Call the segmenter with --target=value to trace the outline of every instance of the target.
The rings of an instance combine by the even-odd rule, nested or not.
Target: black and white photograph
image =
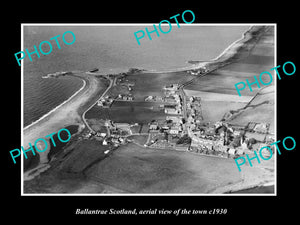
[[[167,23],[158,25],[148,24],[113,24],[76,24],[72,25],[40,24],[22,24],[24,47],[19,56],[23,71],[23,147],[25,151],[23,158],[23,194],[205,194],[275,194],[275,165],[276,149],[274,143],[276,139],[275,126],[275,85],[274,78],[275,56],[276,26],[272,24],[182,24]],[[148,33],[144,38],[134,38],[135,31],[138,37]],[[290,65],[286,65],[287,70],[294,68]]]
[[[216,224],[216,220],[223,223],[241,223],[248,220],[254,223],[271,223],[281,218],[296,219],[298,207],[293,205],[297,195],[298,153],[296,144],[298,131],[297,86],[298,45],[296,5],[286,2],[270,5],[252,1],[235,4],[227,2],[196,2],[189,6],[175,2],[169,5],[157,4],[153,2],[112,2],[114,6],[102,2],[60,3],[18,4],[7,8],[8,14],[2,14],[4,42],[1,104],[3,135],[2,156],[4,197],[2,214],[8,219],[22,218],[24,223],[95,223],[99,224],[139,220],[144,223],[149,221],[172,223],[172,219],[179,223],[190,222]]]

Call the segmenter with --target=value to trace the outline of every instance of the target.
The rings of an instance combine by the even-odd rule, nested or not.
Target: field
[[[270,125],[269,131],[274,134],[275,126],[274,122],[275,118],[274,111],[275,110],[274,103],[274,93],[275,89],[273,84],[269,86],[261,90],[258,94],[245,109],[242,109],[235,113],[234,114],[229,121],[229,122],[233,124],[246,125],[248,121],[249,122],[251,121],[259,123],[269,123]]]
[[[201,100],[206,101],[218,102],[222,101],[232,103],[230,102],[237,103],[247,103],[253,98],[250,96],[240,96],[236,95],[219,93],[202,91],[190,90],[185,90],[186,95],[188,96],[192,96],[201,97]]]
[[[132,140],[136,143],[142,145],[144,145],[146,142],[148,138],[148,135],[132,135],[127,138],[131,140]]]
[[[166,116],[165,117],[164,111],[153,110],[152,107],[158,107],[160,103],[144,102],[128,102],[118,101],[113,103],[112,107],[107,109],[95,105],[93,108],[86,113],[86,118],[89,119],[93,118],[104,119],[109,119],[115,122],[136,123],[141,123],[146,124],[150,122],[154,119],[159,120],[164,120]]]
[[[201,156],[188,153],[171,150],[161,150],[141,148],[133,144],[129,144],[121,147],[108,158],[98,164],[96,164],[86,171],[86,176],[92,179],[129,193],[205,193],[209,192],[217,187],[236,183],[241,181],[240,175],[233,160],[221,158]]]
[[[51,167],[40,176],[33,180],[25,182],[25,192],[42,193],[156,193],[222,193],[251,187],[274,181],[274,160],[272,159],[259,164],[255,163],[251,168],[248,162],[243,165],[242,172],[239,171],[233,159],[206,156],[193,153],[159,149],[146,148],[141,146],[146,142],[148,135],[134,135],[129,138],[136,142],[123,145],[105,155],[104,152],[108,147],[95,140],[80,140],[56,155],[56,160],[51,161]],[[255,85],[251,93],[248,87],[241,92],[243,97],[239,97],[234,84],[248,79],[251,83],[262,71],[269,71],[274,66],[274,46],[273,31],[271,28],[268,34],[260,39],[251,52],[245,51],[240,54],[243,58],[197,79],[194,83],[184,87],[188,96],[194,95],[202,98],[201,107],[204,121],[213,122],[220,120],[226,112],[232,112],[225,121],[231,124],[245,125],[249,122],[270,122],[270,132],[274,131],[274,84],[260,89]],[[134,97],[134,102],[115,101],[109,109],[102,108],[96,105],[86,113],[86,118],[92,122],[93,128],[102,129],[101,125],[96,123],[101,119],[109,119],[117,122],[138,123],[143,125],[141,129],[137,126],[134,131],[148,132],[147,123],[154,119],[159,120],[165,120],[166,116],[162,110],[154,110],[161,103],[144,102],[145,97],[152,95],[162,96],[164,85],[185,83],[196,77],[183,72],[174,72],[170,73],[139,73],[127,76],[128,82],[135,84],[130,92]],[[118,92],[127,93],[126,87],[112,87],[109,93],[115,96]],[[99,95],[95,95],[86,105],[90,105]]]
[[[249,55],[245,55],[244,58],[223,67],[196,80],[191,84],[185,87],[185,91],[188,96],[199,96],[202,100],[202,111],[204,120],[209,121],[216,121],[222,119],[223,115],[231,110],[237,110],[233,117],[228,121],[233,124],[244,125],[251,121],[260,122],[266,122],[270,123],[270,131],[274,131],[274,107],[275,91],[274,82],[275,78],[274,73],[269,70],[274,67],[274,44],[273,31],[271,28],[266,35],[262,37],[251,51]],[[241,92],[241,98],[238,94],[234,84],[244,81],[245,83],[247,78],[251,84],[254,80],[254,76],[258,77],[263,71],[270,71],[273,75],[273,81],[268,87],[261,84],[261,88],[258,88],[256,84],[252,86],[253,92],[250,91],[248,86],[243,90]],[[267,83],[270,81],[270,77],[266,75],[262,77],[263,82]],[[251,102],[246,109],[243,109],[250,100]]]
[[[245,103],[220,101],[201,101],[202,112],[203,120],[206,122],[211,122],[213,123],[219,121],[223,118],[224,114],[230,111],[230,110],[239,109],[245,106],[246,105]]]
[[[88,122],[90,126],[94,131],[102,133],[106,133],[107,132],[107,128],[104,125],[104,120],[94,119],[88,119]]]
[[[92,181],[91,184],[84,174],[89,168],[93,165],[98,163],[106,157],[104,151],[108,149],[108,147],[101,145],[99,141],[93,140],[82,140],[70,146],[62,152],[58,155],[56,161],[51,162],[51,167],[45,172],[40,176],[32,180],[24,182],[24,193],[61,193],[77,191],[82,188],[86,191],[89,189],[95,193],[104,191],[104,187],[99,184],[95,185]]]
[[[250,83],[255,81],[253,76],[259,77],[262,72],[267,71],[271,72],[270,69],[274,67],[274,33],[273,29],[270,29],[267,34],[262,37],[251,51],[250,54],[244,56],[236,62],[234,62],[219,69],[197,80],[193,83],[184,88],[188,90],[192,90],[212,92],[226,94],[238,95],[238,94],[234,85],[239,82],[246,82],[246,79],[248,79]],[[256,85],[252,85],[253,92],[250,91],[248,87],[241,91],[242,96],[253,96],[260,90]],[[267,84],[270,78],[267,76],[263,76],[263,81]],[[272,71],[273,77],[274,78],[274,74]]]

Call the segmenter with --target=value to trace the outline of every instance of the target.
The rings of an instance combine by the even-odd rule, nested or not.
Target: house
[[[117,144],[121,143],[119,141],[119,139],[120,138],[114,137],[111,139],[112,143]]]
[[[239,149],[236,150],[236,154],[240,155],[244,155],[245,154],[244,150],[239,148]]]
[[[127,123],[114,123],[114,126],[118,129],[126,130],[130,129],[130,125]]]
[[[156,96],[156,101],[158,101],[162,102],[163,101],[163,97],[159,96]]]
[[[89,72],[96,72],[100,69],[96,68],[92,68],[94,69],[89,70]]]
[[[205,148],[211,150],[215,144],[213,140],[211,140],[203,138],[197,137],[193,137],[192,139],[191,146],[194,147],[198,147]]]
[[[176,116],[166,116],[166,120],[171,120],[175,123],[181,123],[182,122],[180,117]]]
[[[232,148],[231,147],[228,151],[229,154],[234,155],[236,154],[236,149]]]
[[[150,130],[158,130],[159,126],[158,128],[158,122],[154,121],[156,122],[152,122],[149,127]]]
[[[190,146],[182,146],[176,145],[175,149],[179,151],[188,151],[189,147]]]
[[[176,94],[175,93],[174,98],[177,103],[180,103],[180,98],[178,94]]]
[[[163,111],[167,114],[179,114],[177,109],[175,108],[165,108],[165,111]]]
[[[256,132],[261,133],[268,133],[269,125],[268,123],[260,123],[256,124],[253,130]]]
[[[105,145],[107,145],[109,143],[104,139],[102,144]]]
[[[173,91],[177,90],[179,86],[178,84],[169,84],[171,85],[166,85],[164,88],[164,90]]]
[[[176,99],[172,96],[168,97],[165,97],[164,100],[165,102],[174,104],[177,103]]]
[[[179,134],[180,131],[182,131],[178,128],[180,127],[174,127],[174,126],[170,128],[169,133],[172,134],[176,134],[174,135]]]
[[[170,129],[170,127],[166,125],[163,125],[161,128],[166,131]]]
[[[145,100],[146,101],[153,101],[153,96],[149,95],[151,96],[146,97]]]
[[[104,126],[109,127],[110,128],[114,126],[111,120],[106,120],[104,124]]]
[[[102,133],[101,131],[100,136],[102,137],[106,137],[107,134],[106,133]]]
[[[247,126],[247,130],[252,131],[253,131],[254,127],[255,129],[256,123],[254,122],[249,122]]]
[[[103,106],[103,103],[100,99],[97,103],[97,106]]]

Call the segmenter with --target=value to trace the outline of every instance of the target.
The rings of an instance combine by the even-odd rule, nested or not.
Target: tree
[[[176,143],[177,144],[190,144],[191,142],[191,138],[186,134],[180,138]]]

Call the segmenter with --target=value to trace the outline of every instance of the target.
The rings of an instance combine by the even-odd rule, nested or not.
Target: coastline
[[[45,136],[57,131],[62,128],[66,127],[70,125],[79,125],[78,132],[80,132],[85,126],[81,117],[81,111],[86,108],[86,104],[98,94],[98,92],[104,90],[105,84],[95,77],[81,72],[76,72],[71,75],[79,78],[83,80],[83,86],[75,93],[68,99],[51,111],[38,120],[28,126],[23,131],[22,141],[22,145],[25,149],[29,147],[28,143],[33,143],[36,139],[45,137]],[[48,161],[48,154],[50,150],[49,147],[46,151],[38,153],[40,157],[39,166],[24,172],[24,180],[32,179],[34,176],[28,176],[31,172],[36,170],[37,168],[41,168],[40,170],[35,172],[35,176],[44,171],[49,168]],[[48,146],[50,146],[50,140],[49,138],[45,140],[48,142]],[[22,158],[21,163],[23,169],[23,164],[22,160],[30,160]]]
[[[52,110],[37,121],[36,121],[24,128],[24,132],[30,133],[31,127],[39,127],[37,128],[32,128],[32,130],[41,130],[45,128],[47,123],[53,127],[64,126],[68,125],[75,124],[81,125],[81,130],[84,126],[82,122],[82,118],[77,118],[83,116],[78,113],[78,110],[72,109],[72,110],[77,112],[77,114],[73,113],[69,115],[65,115],[64,121],[61,116],[59,120],[54,116],[61,113],[59,112],[62,108],[69,107],[67,103],[72,103],[72,101],[80,101],[84,103],[79,97],[90,91],[96,91],[94,90],[90,90],[89,81],[85,80],[81,77],[85,83],[83,87],[74,94],[67,100]],[[236,54],[238,50],[247,40],[246,34],[251,30],[252,26],[248,30],[243,33],[242,37],[235,41],[231,44],[219,55],[215,58],[210,61],[198,63],[187,67],[175,69],[167,71],[152,71],[148,70],[140,73],[164,73],[177,72],[200,68],[209,64],[212,65],[214,70],[220,67],[215,68],[213,67],[217,65],[221,67],[224,63],[231,63],[231,58]],[[243,183],[238,185],[240,187],[233,191],[247,189],[255,186],[264,185],[260,183],[250,185],[245,183]],[[39,167],[43,168],[40,172],[46,171],[49,167],[48,162],[49,161],[41,160]],[[218,193],[223,192],[229,191],[225,189],[235,188],[231,187],[225,186],[214,190]],[[88,102],[92,97],[92,95],[88,95],[86,99]],[[51,117],[48,122],[43,120],[48,118],[46,117]],[[42,137],[41,133],[35,132],[40,135],[36,138]],[[83,107],[77,103],[78,109]],[[57,120],[64,123],[59,123],[54,120]],[[58,132],[57,129],[52,132]],[[47,126],[46,130],[50,130]],[[29,178],[34,178],[34,175]],[[27,141],[22,143],[28,143]],[[46,167],[42,167],[43,164]],[[47,135],[51,133],[51,132],[46,134]],[[25,173],[30,172],[29,170]],[[79,93],[82,91],[81,95]],[[34,171],[37,167],[33,169]],[[88,107],[85,108],[89,109]],[[87,110],[83,111],[86,112]],[[35,174],[38,175],[39,173]]]
[[[37,120],[32,122],[32,123],[23,128],[23,132],[24,131],[34,125],[38,123],[42,120],[48,116],[56,110],[63,106],[65,104],[72,100],[72,98],[74,98],[80,91],[84,89],[86,85],[86,82],[83,78],[82,80],[83,84],[79,90],[78,90],[71,96],[63,102],[45,114]],[[46,78],[49,79],[51,78]]]
[[[207,61],[202,61],[198,63],[193,63],[193,64],[186,67],[176,68],[178,69],[162,70],[145,70],[140,72],[143,73],[162,73],[179,72],[189,70],[198,69],[198,68],[206,65],[210,62],[216,61],[220,59],[222,56],[226,54],[226,52],[240,41],[242,41],[245,37],[247,32],[249,32],[253,27],[254,26],[250,26],[242,35],[239,39],[236,40],[223,50],[218,56],[211,60]],[[25,130],[37,123],[46,117],[69,101],[85,87],[86,83],[84,79],[82,79],[83,83],[84,83],[82,87],[66,100],[59,105],[52,109],[52,110],[45,114],[37,120],[32,122],[32,123],[23,128],[23,123],[22,126],[23,130]],[[86,72],[84,73],[88,74],[93,75],[92,73]],[[65,74],[68,75],[72,75],[70,74]],[[48,77],[46,78],[50,78],[52,77]],[[193,60],[196,61],[198,60]],[[128,71],[124,72],[125,73]],[[59,73],[61,72],[56,72]],[[68,72],[63,72],[66,73]]]
[[[140,72],[143,73],[163,73],[180,72],[190,70],[196,70],[200,68],[208,65],[212,63],[217,63],[225,54],[226,57],[227,58],[223,61],[227,60],[228,56],[226,56],[229,52],[230,51],[232,51],[233,52],[229,55],[231,56],[237,52],[237,48],[242,46],[245,43],[238,43],[243,41],[246,37],[247,33],[253,29],[254,27],[255,26],[250,26],[249,28],[242,33],[241,37],[236,40],[233,42],[222,51],[219,55],[214,58],[210,60],[190,60],[187,62],[191,65],[189,65],[185,67],[181,67],[176,69],[164,70],[147,70]],[[193,63],[188,62],[191,61],[193,62]]]

